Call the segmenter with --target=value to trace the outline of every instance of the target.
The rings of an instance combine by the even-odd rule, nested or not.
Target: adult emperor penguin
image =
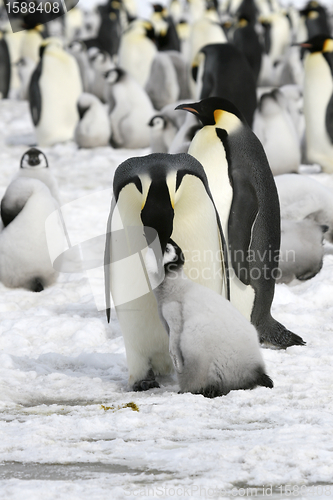
[[[299,45],[309,50],[304,63],[305,74],[304,75],[304,109],[306,141],[306,158],[309,163],[313,162],[319,164],[324,172],[329,173],[333,173],[333,39],[325,35],[318,35]]]
[[[194,158],[187,154],[177,154],[173,155],[157,153],[146,156],[131,158],[120,164],[115,173],[113,184],[113,197],[107,231],[107,237],[105,253],[105,279],[107,314],[110,320],[110,289],[125,343],[130,385],[136,390],[144,390],[158,386],[154,375],[167,373],[171,368],[172,364],[168,349],[168,336],[159,318],[157,304],[153,291],[149,289],[139,257],[147,247],[143,226],[155,229],[159,237],[160,247],[163,254],[170,237],[179,242],[187,258],[184,270],[190,278],[213,289],[220,294],[224,292],[228,297],[228,288],[225,269],[226,255],[223,235],[220,222],[214,205],[202,165]]]
[[[183,271],[184,255],[176,243],[169,239],[162,261],[165,276],[161,284],[159,277],[162,270],[152,248],[148,249],[145,260],[147,271],[158,303],[159,313],[166,326],[169,337],[169,350],[176,370],[181,392],[190,392],[212,398],[225,395],[232,390],[251,389],[257,386],[273,388],[273,381],[266,375],[264,362],[261,353],[256,330],[227,299],[210,289],[188,279]]]
[[[11,65],[9,51],[7,43],[4,37],[2,32],[0,30],[0,98],[7,98],[10,86],[11,69]]]
[[[45,184],[38,179],[19,177],[9,185],[1,202],[1,207],[6,207],[6,213],[11,213],[12,219],[0,233],[0,280],[5,286],[14,288],[23,287],[35,292],[40,292],[47,286],[51,285],[57,278],[57,274],[53,267],[50,259],[45,229],[46,218],[58,208],[58,204]],[[60,219],[52,228],[54,240],[63,247],[62,229]]]
[[[188,152],[203,164],[221,222],[228,248],[231,268],[230,285],[231,301],[236,307],[257,329],[260,341],[283,348],[293,345],[304,345],[303,340],[275,320],[271,315],[270,309],[273,300],[280,242],[280,214],[278,197],[274,179],[261,143],[249,127],[244,117],[231,102],[222,98],[212,97],[189,105],[180,105],[177,109],[184,109],[192,113],[200,119],[204,126],[195,135]]]
[[[40,60],[31,78],[29,93],[30,108],[33,121],[35,128],[38,146],[48,146],[73,139],[75,128],[79,120],[79,114],[77,108],[77,101],[82,91],[82,86],[79,68],[75,58],[63,49],[61,41],[57,39],[51,38],[42,45],[40,55]]]
[[[217,96],[225,98],[233,102],[242,113],[250,126],[252,126],[253,117],[257,104],[256,89],[256,85],[253,73],[244,55],[235,47],[231,44],[227,43],[221,44],[209,44],[202,48],[197,57],[197,94],[198,98],[202,99],[213,96]]]

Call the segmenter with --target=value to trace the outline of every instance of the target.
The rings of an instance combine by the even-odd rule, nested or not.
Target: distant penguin
[[[113,58],[117,57],[119,49],[122,31],[121,22],[121,2],[116,1],[112,1],[102,5],[97,5],[101,16],[101,22],[98,31],[97,38],[100,48],[105,51]]]
[[[37,179],[44,183],[49,189],[54,199],[60,202],[58,184],[50,168],[49,169],[48,161],[44,153],[40,150],[36,148],[31,148],[22,155],[20,163],[20,167],[19,171],[14,178],[23,177],[27,177]]]
[[[1,207],[6,206],[7,212],[11,211],[14,216],[10,223],[0,232],[0,281],[6,286],[12,288],[22,287],[35,292],[39,292],[56,281],[57,275],[51,264],[45,232],[45,222],[49,215],[58,208],[58,204],[44,183],[36,179],[20,177],[16,179],[9,185],[1,202]],[[57,244],[62,244],[62,231],[60,222],[53,227],[53,237],[57,240]]]
[[[20,57],[28,57],[36,63],[37,65],[39,61],[39,54],[40,48],[43,42],[43,34],[44,26],[40,25],[33,28],[24,31],[24,36],[22,37]]]
[[[90,92],[97,96],[102,102],[106,102],[105,94],[106,90],[105,73],[111,69],[115,68],[115,64],[108,53],[104,51],[104,52],[95,47],[91,47],[93,48],[88,49],[88,57],[90,65],[90,69],[92,70],[92,78],[90,88]]]
[[[277,279],[277,283],[289,283],[295,279],[303,281],[313,278],[322,268],[324,251],[323,243],[324,233],[328,230],[328,226],[324,225],[320,225],[316,222],[310,219],[296,220],[281,219],[281,242],[279,268],[279,274]]]
[[[324,185],[312,178],[305,175],[289,174],[277,176],[274,178],[278,193],[282,218],[287,219],[302,220],[307,218],[312,219],[321,225],[327,225],[328,229],[324,236],[331,243],[333,243],[333,200],[331,190]]]
[[[244,54],[252,70],[256,84],[257,83],[261,67],[263,48],[258,35],[253,24],[251,24],[250,19],[243,14],[238,20],[233,35],[232,42],[238,50]]]
[[[94,94],[84,93],[79,97],[78,104],[78,108],[80,116],[80,120],[75,130],[74,138],[80,148],[91,148],[108,146],[111,136],[111,127],[106,107]]]
[[[91,92],[93,81],[95,77],[95,73],[93,68],[91,67],[88,55],[87,49],[83,41],[79,40],[74,40],[69,44],[68,49],[69,53],[74,56],[78,64],[80,72],[83,90],[85,92]]]
[[[165,105],[158,114],[154,115],[148,124],[150,128],[150,146],[153,153],[167,153],[178,131],[181,127],[189,114],[185,112],[181,113],[173,108],[181,102]]]
[[[328,13],[326,8],[315,0],[310,0],[307,4],[304,9],[300,10],[301,19],[304,20],[307,32],[307,37],[308,39],[312,38],[317,35],[326,35],[328,39],[332,33],[332,30],[329,23],[329,18]]]
[[[241,111],[251,128],[254,114],[257,105],[256,88],[255,80],[251,69],[244,55],[235,47],[232,44],[226,43],[224,44],[213,44],[205,46],[198,55],[197,86],[198,98],[201,99],[214,96],[222,97],[229,100]]]
[[[20,99],[25,100],[29,100],[29,89],[31,77],[36,67],[36,63],[28,57],[24,57],[19,60],[16,64],[18,74],[21,84],[20,89],[18,95]]]
[[[257,386],[273,388],[273,382],[266,373],[256,330],[232,305],[228,300],[211,290],[188,279],[183,271],[184,257],[181,250],[175,242],[169,240],[163,258],[165,278],[161,284],[155,283],[161,271],[152,248],[148,249],[145,259],[147,270],[157,301],[160,315],[166,326],[169,337],[169,348],[180,386],[181,392],[190,392],[212,398],[228,394],[231,390],[252,389]]]
[[[154,10],[154,11],[151,17],[151,21],[154,27],[155,33],[155,39],[157,47],[159,51],[170,51],[168,50],[180,51],[180,42],[174,22],[172,16],[169,15],[167,9],[161,4],[156,3],[152,5]]]
[[[175,102],[179,98],[180,90],[176,70],[170,57],[167,52],[158,52],[155,57],[152,63],[148,80],[145,86],[145,90],[150,98],[155,109],[158,110],[162,109],[166,105]]]
[[[168,350],[168,336],[159,318],[156,300],[145,279],[139,257],[147,245],[144,235],[143,226],[150,227],[156,230],[159,238],[159,245],[163,254],[170,236],[178,240],[187,258],[184,271],[190,278],[208,286],[221,294],[224,288],[228,289],[225,268],[226,250],[220,222],[213,202],[205,173],[200,163],[188,154],[152,154],[147,156],[130,158],[121,164],[115,172],[113,184],[113,197],[108,224],[105,254],[105,279],[107,314],[110,319],[110,290],[125,343],[130,385],[136,390],[145,390],[158,385],[154,375],[166,373],[171,369],[172,365]]]
[[[188,114],[171,143],[168,150],[168,154],[187,153],[191,143],[195,135],[202,127],[202,123],[192,114]]]
[[[271,316],[271,305],[273,300],[280,242],[280,214],[278,197],[274,179],[261,143],[248,125],[244,117],[230,101],[220,98],[212,97],[196,103],[178,106],[198,116],[204,126],[195,136],[189,148],[189,154],[195,157],[202,165],[206,173],[216,207],[220,217],[229,252],[230,266],[230,294],[232,303],[257,329],[260,341],[283,348],[293,345],[304,345],[303,339],[288,330]]]
[[[8,48],[7,43],[1,32],[0,33],[0,98],[7,98],[9,92],[10,86],[11,68],[11,64],[9,52]]]
[[[281,102],[286,99],[279,89],[274,89],[273,91],[262,94],[254,119],[253,130],[263,145],[273,175],[277,175],[286,173],[297,172],[301,163],[301,151],[300,142],[293,122],[291,117],[286,110],[286,102],[284,107]]]
[[[82,84],[78,65],[74,57],[64,50],[57,40],[51,39],[41,48],[41,58],[31,78],[29,93],[30,110],[35,129],[38,146],[48,146],[73,139],[75,128],[79,120],[79,116],[76,103],[82,91]]]
[[[299,45],[309,50],[304,62],[305,69],[304,82],[304,109],[306,141],[306,156],[307,162],[319,164],[324,172],[329,173],[333,173],[333,39],[329,38],[325,35],[319,35]]]
[[[106,75],[106,80],[107,86],[106,91],[107,101],[109,104],[109,113],[111,129],[112,133],[111,138],[111,146],[118,148],[126,148],[131,149],[148,147],[150,143],[150,129],[148,124],[152,117],[156,112],[146,92],[136,80],[129,74],[119,67],[108,71]]]
[[[142,87],[145,87],[150,73],[151,65],[155,57],[157,50],[156,44],[151,40],[154,36],[154,30],[152,25],[150,22],[138,19],[131,22],[129,26],[122,35],[119,50],[119,66],[133,76]]]

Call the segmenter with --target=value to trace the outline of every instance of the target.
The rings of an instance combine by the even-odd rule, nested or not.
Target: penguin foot
[[[265,373],[263,372],[256,381],[256,384],[259,386],[267,387],[269,388],[273,388],[274,386],[272,379]]]
[[[42,282],[39,278],[35,278],[37,279],[34,279],[31,286],[31,290],[34,292],[40,292],[44,290],[44,287]]]
[[[140,391],[146,391],[153,388],[158,388],[160,387],[158,383],[155,379],[155,376],[152,369],[150,369],[144,379],[139,381],[136,381],[133,386],[133,391],[139,392]]]
[[[306,345],[306,344],[301,337],[288,330],[281,324],[272,318],[273,321],[269,324],[268,329],[266,325],[266,327],[262,329],[258,328],[260,343],[261,343],[284,349],[294,345]]]
[[[200,395],[201,393],[204,397],[211,398],[219,397],[225,395],[226,395],[226,393],[222,391],[220,387],[212,385],[208,385],[210,386],[206,386],[204,389],[200,390]]]

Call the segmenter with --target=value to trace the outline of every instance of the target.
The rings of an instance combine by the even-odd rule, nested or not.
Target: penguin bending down
[[[318,35],[306,42],[299,44],[302,47],[307,48],[310,52],[306,57],[304,64],[304,108],[306,140],[306,151],[307,161],[317,163],[321,166],[323,171],[327,173],[333,173],[333,39],[325,35]]]
[[[0,234],[0,280],[5,286],[13,288],[22,287],[32,291],[39,292],[56,280],[57,274],[52,265],[49,254],[45,230],[45,222],[48,216],[58,208],[58,204],[44,183],[36,179],[24,177],[19,177],[9,185],[1,202],[1,208],[6,207],[6,214],[11,213],[11,220],[3,229]],[[59,226],[53,226],[53,236],[57,244],[63,245],[62,230],[59,222]]]
[[[266,373],[255,328],[237,310],[229,301],[212,290],[196,283],[187,278],[183,270],[184,255],[176,243],[169,239],[163,258],[165,278],[161,284],[156,279],[161,273],[153,250],[149,248],[145,256],[146,267],[158,305],[159,313],[167,329],[169,337],[169,350],[177,375],[181,392],[190,392],[212,398],[225,395],[232,390],[251,389],[257,386],[273,388],[273,382]]]
[[[79,97],[82,92],[82,87],[81,78],[78,65],[74,57],[65,51],[58,40],[50,39],[41,47],[40,54],[40,60],[31,78],[29,92],[30,109],[33,122],[35,126],[37,141],[38,145],[47,146],[73,139],[75,128],[79,119],[79,115],[76,104]]]
[[[284,348],[293,345],[304,345],[303,339],[288,330],[271,316],[271,306],[274,296],[275,280],[277,276],[280,244],[280,213],[278,196],[273,176],[261,143],[252,131],[241,113],[230,101],[213,96],[197,103],[181,105],[177,109],[184,109],[192,113],[200,119],[204,126],[197,132],[192,141],[188,152],[198,160],[203,166],[221,222],[229,253],[230,271],[230,292],[232,304],[256,327],[261,342]]]
[[[112,296],[125,344],[130,384],[134,390],[144,390],[158,386],[155,375],[168,373],[173,368],[168,349],[168,336],[160,320],[155,296],[145,279],[145,274],[140,263],[135,267],[136,259],[147,246],[142,226],[151,227],[157,231],[163,253],[171,236],[179,241],[187,258],[184,271],[190,278],[213,289],[218,293],[228,295],[225,266],[227,258],[223,233],[202,165],[194,158],[187,154],[168,154],[156,153],[147,156],[130,158],[118,166],[114,176],[113,187],[114,196],[108,223],[105,253],[105,285],[108,320],[110,318],[110,290]]]
[[[277,283],[289,283],[295,279],[302,281],[313,278],[322,268],[324,251],[323,242],[324,234],[328,229],[328,225],[320,225],[312,219],[296,220],[281,219],[281,238],[280,259],[279,266],[280,274],[277,279]]]

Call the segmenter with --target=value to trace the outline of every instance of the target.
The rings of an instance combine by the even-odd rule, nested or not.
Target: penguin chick
[[[154,289],[161,317],[169,333],[169,351],[176,370],[181,392],[190,392],[212,398],[225,395],[232,390],[251,389],[257,386],[273,388],[273,382],[266,373],[263,359],[261,354],[256,330],[225,298],[213,291],[188,279],[183,271],[184,257],[180,248],[170,239],[163,257],[165,277],[162,283]],[[146,257],[147,271],[153,287],[159,272],[153,250],[149,247]]]
[[[277,283],[290,283],[294,278],[302,281],[310,279],[316,275],[322,269],[324,249],[323,244],[324,233],[328,230],[328,226],[324,225],[320,225],[313,220],[307,219],[296,221],[293,220],[281,219],[281,236],[280,259],[279,264],[280,274],[277,278]]]
[[[94,94],[84,93],[79,97],[78,104],[78,108],[80,116],[80,120],[76,128],[74,136],[79,147],[84,148],[90,148],[108,146],[111,135],[111,129],[108,115],[105,107],[101,101]]]
[[[0,232],[0,281],[6,286],[12,288],[22,287],[32,291],[39,292],[56,281],[57,275],[51,264],[45,230],[45,223],[48,216],[58,208],[58,204],[44,183],[36,179],[22,177],[14,180],[8,187],[0,205],[7,207],[7,214],[10,210],[13,216],[12,221]],[[52,227],[52,237],[58,246],[63,244],[62,231],[59,223]]]
[[[47,158],[43,152],[36,148],[31,148],[22,155],[20,165],[19,171],[13,180],[20,177],[27,177],[37,179],[44,183],[49,189],[53,197],[59,204],[60,202],[58,184],[54,176],[49,167]],[[2,206],[1,217],[3,218],[3,210],[5,210],[5,206]],[[10,221],[6,224],[4,219],[3,219],[4,225],[7,225]]]
[[[296,130],[291,117],[280,103],[285,98],[278,88],[268,93],[264,93],[261,97],[255,116],[253,127],[254,132],[260,140],[264,148],[273,175],[277,175],[292,172],[297,172],[301,162],[301,150],[299,141]]]
[[[109,114],[112,133],[111,140],[111,145],[116,148],[126,148],[131,149],[148,147],[150,143],[150,129],[148,125],[149,121],[156,112],[146,92],[133,77],[121,68],[115,68],[108,71],[105,76],[107,87],[106,95],[109,106]]]
[[[281,217],[287,219],[301,220],[306,218],[311,219],[322,225],[327,225],[329,229],[325,233],[325,239],[333,244],[333,205],[332,194],[330,190],[319,182],[312,178],[304,175],[290,174],[285,174],[274,177],[278,193],[280,203]]]

